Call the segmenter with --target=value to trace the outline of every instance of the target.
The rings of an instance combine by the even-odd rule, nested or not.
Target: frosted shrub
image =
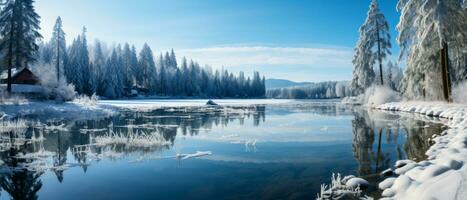
[[[95,137],[95,143],[100,146],[111,145],[124,145],[128,148],[133,147],[141,147],[145,148],[165,146],[170,144],[170,142],[165,140],[162,135],[155,132],[153,133],[146,133],[142,131],[134,132],[131,131],[127,134],[120,133],[116,133],[110,130],[106,135],[100,136]]]
[[[57,79],[55,68],[49,64],[40,64],[34,68],[34,70],[38,76],[40,80],[43,87],[43,96],[49,99],[54,99],[58,101],[69,101],[74,99],[76,95],[75,88],[73,84],[68,84],[64,77],[61,77],[59,81]]]
[[[98,98],[96,94],[94,93],[92,96],[82,95],[77,96],[73,101],[75,103],[88,106],[96,106],[98,103]]]
[[[386,86],[374,85],[373,85],[365,91],[363,98],[364,102],[365,105],[373,107],[373,106],[377,106],[385,103],[392,102],[396,102],[401,100],[401,98],[399,94],[395,91]]]
[[[346,176],[343,180],[340,175],[339,172],[336,176],[333,172],[330,185],[322,184],[321,187],[320,194],[317,194],[317,200],[321,200],[342,199],[366,199],[366,197],[362,197],[362,190],[358,187],[354,188],[346,186],[345,182],[346,182],[347,177]]]
[[[453,88],[452,93],[454,102],[458,103],[467,104],[467,81],[465,81],[463,82],[458,84]]]
[[[341,102],[344,104],[355,104],[364,105],[372,107],[380,105],[385,103],[392,102],[397,102],[401,100],[399,93],[393,90],[387,86],[374,85],[366,89],[365,93],[354,97],[348,97],[344,98]]]

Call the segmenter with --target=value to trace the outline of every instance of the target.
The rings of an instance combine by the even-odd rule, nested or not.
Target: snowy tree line
[[[156,59],[150,46],[145,43],[138,54],[135,46],[127,43],[123,45],[119,44],[109,48],[105,43],[96,40],[92,47],[88,45],[85,27],[81,33],[68,48],[63,40],[52,37],[50,42],[39,44],[38,61],[42,64],[52,64],[56,62],[57,48],[57,41],[61,41],[62,51],[57,69],[63,68],[63,77],[75,86],[77,93],[91,95],[95,93],[100,96],[111,98],[120,98],[132,95],[132,91],[137,91],[146,95],[202,97],[223,97],[240,98],[265,97],[265,78],[260,76],[258,72],[254,73],[252,78],[248,77],[241,71],[237,76],[225,70],[214,70],[208,66],[202,67],[195,61],[184,58],[178,63],[174,50],[159,55]],[[56,28],[61,29],[61,19],[58,18]],[[63,30],[54,30],[55,34]]]
[[[127,43],[123,45],[115,45],[109,48],[104,43],[97,41],[92,45],[88,44],[86,27],[68,46],[66,42],[61,17],[57,18],[50,41],[44,42],[40,33],[40,16],[34,11],[34,0],[2,0],[0,4],[1,11],[0,16],[0,48],[3,61],[8,70],[7,90],[11,93],[11,79],[13,68],[29,67],[48,80],[46,84],[53,93],[61,93],[60,88],[66,88],[73,95],[73,86],[78,94],[90,95],[94,94],[113,99],[140,94],[154,96],[171,96],[248,98],[265,96],[265,78],[260,76],[259,72],[254,72],[253,77],[248,77],[241,71],[237,76],[225,70],[214,70],[208,66],[202,67],[195,61],[183,58],[179,64],[173,51],[154,57],[152,50],[146,43],[138,53],[134,46]],[[57,78],[51,79],[50,75],[44,74],[44,70],[51,73]]]
[[[268,98],[287,99],[319,99],[340,98],[352,95],[350,84],[350,82],[346,81],[331,81],[327,82],[313,83],[302,86],[282,88],[268,89],[266,95]]]
[[[386,67],[382,66],[383,60],[386,60],[390,52],[391,45],[389,31],[389,26],[385,19],[384,14],[379,10],[377,0],[372,0],[366,20],[360,29],[360,37],[355,49],[353,64],[352,94],[356,95],[364,93],[370,86],[383,84],[403,94],[406,98],[411,99],[439,100],[444,99],[450,101],[451,97],[451,84],[458,85],[467,80],[467,16],[466,1],[452,0],[398,0],[397,9],[401,14],[397,28],[398,32],[397,41],[401,48],[399,61],[405,61],[406,65],[404,74],[400,73],[400,68],[391,62],[387,62]]]

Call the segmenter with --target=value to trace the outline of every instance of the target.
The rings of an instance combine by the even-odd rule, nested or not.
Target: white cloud
[[[317,67],[336,68],[348,68],[351,64],[353,51],[349,48],[342,47],[322,48],[308,48],[286,47],[249,46],[243,46],[241,47],[217,47],[190,49],[177,50],[178,55],[196,60],[202,64],[208,64],[217,67],[224,66],[228,67],[280,65],[289,66],[291,65],[309,67],[313,68]]]

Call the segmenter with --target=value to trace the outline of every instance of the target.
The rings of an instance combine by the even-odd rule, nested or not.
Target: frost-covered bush
[[[453,98],[454,102],[458,103],[467,104],[467,81],[465,81],[455,86],[452,91]]]
[[[374,85],[373,85],[365,91],[363,98],[363,101],[365,105],[370,106],[375,106],[390,102],[396,102],[401,100],[401,98],[399,94],[395,91],[386,86]]]
[[[95,93],[90,97],[86,95],[79,95],[72,101],[75,103],[88,106],[96,106],[98,103],[98,98],[96,94]]]
[[[347,97],[342,100],[341,103],[346,104],[357,104],[372,107],[386,103],[391,102],[397,102],[401,100],[399,93],[393,90],[390,87],[386,86],[374,85],[365,90],[367,91],[362,94],[357,96],[351,97]]]
[[[346,182],[355,178],[354,176],[347,176],[343,178],[340,177],[342,176],[338,173],[337,175],[333,173],[332,176],[330,185],[323,184],[321,185],[321,189],[319,194],[317,194],[317,200],[321,200],[342,199],[368,199],[368,197],[362,195],[362,190],[360,189],[360,185],[353,186],[349,186]]]
[[[76,93],[74,85],[68,83],[62,75],[58,81],[57,79],[55,67],[49,64],[40,64],[33,68],[39,79],[43,88],[43,96],[49,99],[54,99],[58,101],[69,101],[75,99]]]

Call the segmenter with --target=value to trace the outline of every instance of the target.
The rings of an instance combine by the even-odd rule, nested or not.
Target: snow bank
[[[408,161],[398,161],[395,166],[398,177],[384,181],[380,184],[380,188],[384,189],[383,196],[390,199],[464,199],[467,195],[467,106],[460,104],[448,104],[440,102],[405,102],[401,103],[388,103],[376,107],[377,109],[415,113],[433,118],[445,118],[445,124],[450,128],[432,140],[436,143],[426,152],[428,159],[420,162]]]

